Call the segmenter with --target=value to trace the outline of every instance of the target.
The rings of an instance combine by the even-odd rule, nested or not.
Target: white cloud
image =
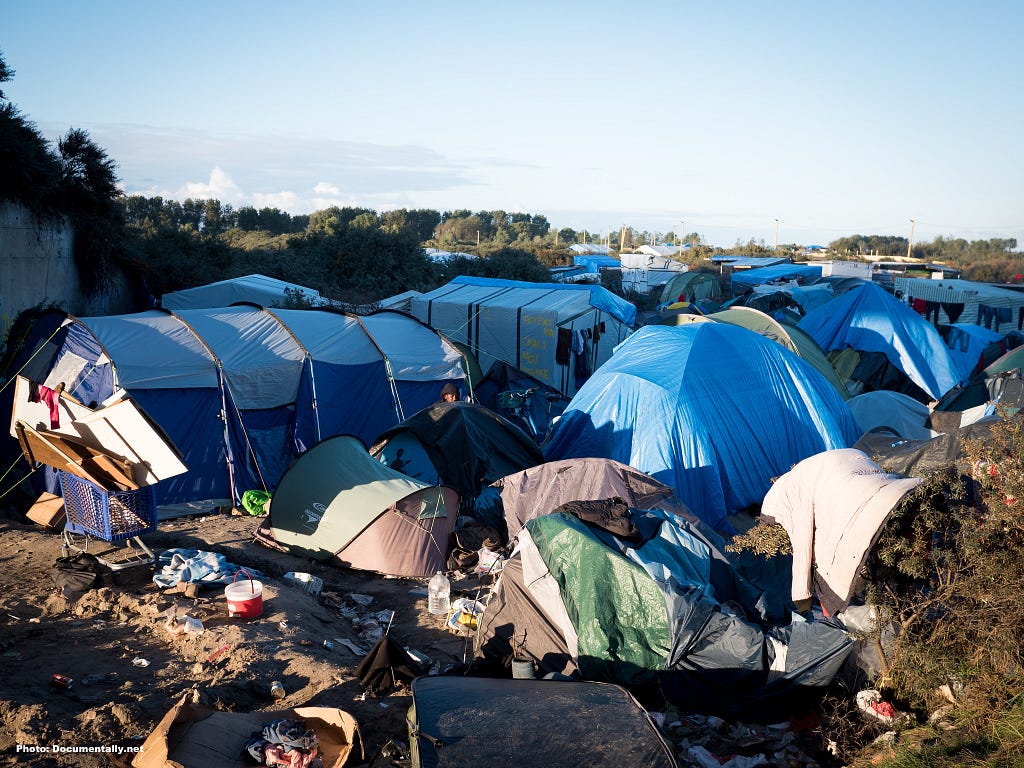
[[[237,206],[243,199],[242,191],[230,175],[217,165],[211,171],[208,183],[198,182],[186,182],[179,195],[181,199],[191,198],[196,199],[215,199]]]
[[[339,187],[328,182],[320,181],[313,188],[314,193],[319,196],[330,197],[337,197],[341,195]]]

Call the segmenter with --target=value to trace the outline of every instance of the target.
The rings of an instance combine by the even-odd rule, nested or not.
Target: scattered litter
[[[880,692],[874,689],[868,689],[857,692],[856,699],[857,706],[864,715],[887,725],[909,722],[913,717],[907,713],[902,713],[896,710],[891,703],[884,701]]]
[[[146,667],[150,666],[151,662],[144,658],[140,657],[135,657],[132,662],[133,665],[139,667]]]
[[[31,623],[38,624],[41,620],[38,618],[32,618],[28,620],[30,624]]]
[[[364,656],[368,653],[368,649],[360,646],[354,642],[350,640],[342,638],[335,638],[335,643],[345,647],[358,656]]]
[[[347,596],[351,601],[364,607],[368,606],[373,602],[374,598],[373,596],[357,593],[351,593]]]
[[[289,572],[284,574],[284,579],[293,585],[312,595],[317,596],[321,594],[323,586],[323,579],[304,572]]]
[[[361,638],[369,644],[372,645],[379,641],[384,635],[384,631],[380,624],[375,617],[369,616],[360,620],[355,623],[355,627]]]
[[[205,628],[200,620],[191,616],[184,616],[184,632],[187,634],[201,635],[205,632]]]
[[[452,613],[448,619],[447,624],[448,630],[461,635],[469,635],[476,630],[479,615],[484,611],[484,605],[480,602],[465,598],[457,598],[452,605]]]
[[[429,596],[429,590],[425,587],[418,587],[409,590],[407,594],[426,597]]]
[[[220,656],[231,648],[232,644],[228,643],[223,645],[208,656],[206,657],[205,662],[207,663],[211,663]]]
[[[665,723],[665,717],[664,713],[658,712],[649,712],[648,715],[649,719],[658,727],[660,728],[664,727]]]

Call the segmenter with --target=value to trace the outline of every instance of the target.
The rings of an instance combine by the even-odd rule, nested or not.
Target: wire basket
[[[156,530],[157,516],[154,490],[152,486],[126,491],[108,491],[89,481],[63,471],[57,471],[67,513],[68,525],[78,527],[85,533],[109,542],[130,538]]]

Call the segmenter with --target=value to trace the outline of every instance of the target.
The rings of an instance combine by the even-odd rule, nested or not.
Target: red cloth
[[[37,400],[43,402],[49,407],[50,425],[51,429],[56,429],[60,427],[59,418],[59,393],[52,389],[41,384],[37,385]]]
[[[912,300],[912,309],[919,314],[925,315],[927,310],[927,302],[923,299],[918,298]]]

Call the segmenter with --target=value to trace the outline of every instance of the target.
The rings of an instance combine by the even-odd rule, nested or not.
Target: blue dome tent
[[[633,334],[578,392],[555,427],[544,451],[547,461],[579,457],[608,457],[637,468],[672,488],[697,516],[716,529],[728,531],[727,513],[761,502],[774,477],[784,474],[794,463],[823,450],[850,447],[862,433],[840,394],[815,368],[781,345],[743,328],[719,323],[698,323],[677,327],[647,326]]]
[[[933,399],[937,399],[955,386],[961,378],[956,365],[936,328],[919,314],[874,283],[865,283],[806,315],[799,323],[799,327],[810,335],[826,353],[851,348],[859,352],[881,353],[915,385]]]

